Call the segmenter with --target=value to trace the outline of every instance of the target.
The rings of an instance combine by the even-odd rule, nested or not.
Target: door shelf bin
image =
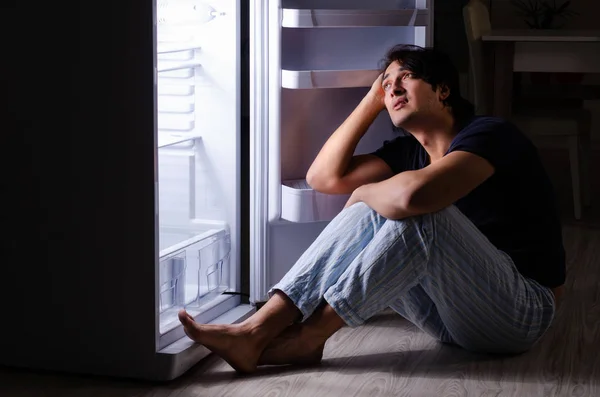
[[[361,87],[370,87],[377,77],[380,72],[376,69],[368,70],[306,70],[300,71],[286,70],[282,70],[281,75],[282,87],[290,89],[338,88]]]
[[[410,9],[396,10],[392,9],[388,10],[344,10],[336,9],[332,10],[324,9],[283,9],[282,26],[288,28],[349,27],[401,26],[427,26],[429,17],[428,10]]]
[[[280,5],[284,8],[297,9],[336,9],[340,10],[357,9],[384,10],[402,9],[425,8],[427,4],[427,0],[379,0],[368,2],[363,1],[365,0],[282,0]]]
[[[330,195],[321,193],[314,190],[307,184],[306,180],[291,180],[283,181],[282,186],[282,208],[281,217],[286,220],[293,222],[307,222],[328,221],[332,219],[342,210],[350,195]]]

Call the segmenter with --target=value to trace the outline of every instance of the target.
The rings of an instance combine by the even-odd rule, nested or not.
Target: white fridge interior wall
[[[405,27],[325,28],[290,28],[282,28],[282,69],[295,71],[314,70],[376,70],[378,66],[377,61],[382,58],[386,50],[398,42],[415,43],[415,27]]]
[[[433,1],[419,0],[385,0],[366,2],[362,0],[282,0],[281,5],[269,3],[270,35],[279,35],[275,38],[269,37],[268,57],[270,70],[277,67],[277,73],[269,72],[270,97],[268,97],[270,118],[270,198],[279,195],[280,199],[269,200],[269,214],[280,214],[280,219],[270,219],[268,230],[268,255],[269,272],[263,285],[271,286],[281,278],[336,214],[342,209],[345,199],[318,193],[302,183],[307,171],[322,145],[357,105],[377,77],[379,62],[389,48],[396,44],[414,44],[427,47],[432,44]],[[397,136],[386,112],[382,112],[357,147],[356,154],[370,152],[381,146],[383,142]],[[266,288],[253,294],[255,299],[264,297]]]
[[[340,125],[355,108],[368,91],[367,87],[355,88],[304,90],[282,90],[281,165],[281,174],[282,180],[305,178],[307,172],[314,159],[328,138]],[[369,153],[381,146],[385,140],[393,139],[399,134],[392,131],[392,124],[387,113],[382,112],[361,140],[357,148],[356,153]]]
[[[177,313],[182,307],[195,316],[230,298],[220,294],[227,289],[238,289],[239,249],[239,132],[240,114],[239,91],[239,35],[235,0],[206,1],[202,0],[157,0],[157,81],[158,207],[159,237],[158,296],[159,334],[169,336],[159,343],[159,348],[182,336],[183,332],[168,333],[178,327]],[[202,318],[207,322],[213,318]]]

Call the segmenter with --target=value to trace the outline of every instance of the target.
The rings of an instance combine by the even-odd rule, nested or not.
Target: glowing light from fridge
[[[182,25],[193,24],[195,25],[207,23],[220,14],[210,5],[198,0],[158,0],[157,5],[157,21],[159,25],[166,24]]]

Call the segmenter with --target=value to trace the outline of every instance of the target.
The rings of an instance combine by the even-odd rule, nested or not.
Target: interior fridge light
[[[218,12],[211,6],[199,0],[157,0],[157,16],[158,24],[172,24],[176,25],[189,24],[199,24],[208,23],[217,16],[222,14]]]

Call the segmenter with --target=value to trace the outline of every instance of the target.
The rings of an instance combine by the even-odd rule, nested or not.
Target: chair
[[[570,101],[562,98],[558,105],[555,96],[551,102],[547,102],[538,97],[534,99],[518,98],[513,110],[512,121],[519,125],[528,136],[535,142],[537,137],[556,138],[567,144],[569,152],[575,219],[581,219],[582,209],[582,204],[588,206],[591,201],[587,166],[590,160],[591,113],[583,108],[581,100]],[[469,51],[469,92],[475,106],[477,115],[490,114],[486,100],[486,91],[484,72],[484,57],[482,37],[491,31],[491,24],[488,9],[480,0],[470,0],[463,10],[464,21]],[[532,128],[536,122],[542,122],[545,120],[555,124],[559,122],[569,124],[564,127],[553,129]]]

